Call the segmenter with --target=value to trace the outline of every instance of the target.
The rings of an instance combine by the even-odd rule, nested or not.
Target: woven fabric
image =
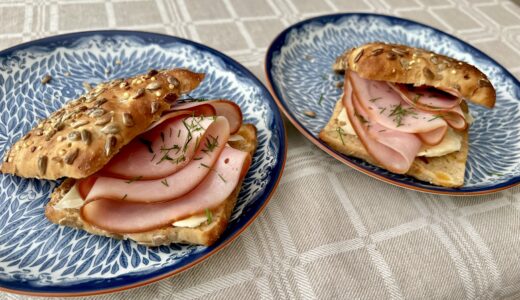
[[[235,242],[206,261],[183,273],[147,286],[119,293],[93,297],[97,299],[297,299],[330,298],[353,299],[463,299],[520,298],[520,187],[488,196],[463,198],[430,195],[409,191],[380,182],[341,164],[312,145],[287,122],[289,147],[286,169],[277,191],[264,212]],[[268,0],[264,1],[242,0],[167,0],[27,1],[0,1],[0,49],[26,41],[67,32],[110,28],[152,31],[188,38],[218,49],[238,60],[264,81],[263,60],[270,41],[285,27],[307,17],[336,12],[373,12],[400,16],[431,25],[465,40],[487,53],[502,64],[518,78],[520,74],[520,7],[519,1],[391,0],[367,1],[326,0]],[[1,299],[23,299],[27,297],[0,293]]]

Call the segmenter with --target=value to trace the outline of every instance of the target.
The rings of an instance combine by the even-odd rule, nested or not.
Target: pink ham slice
[[[401,96],[389,87],[386,82],[363,79],[356,72],[349,72],[348,76],[353,88],[353,93],[370,116],[371,119],[387,128],[402,132],[411,133],[423,133],[432,131],[442,127],[448,127],[447,123],[441,118],[437,118],[434,114],[416,109],[402,100]]]
[[[228,100],[221,99],[217,100],[210,100],[202,102],[190,102],[176,105],[170,109],[174,111],[183,110],[191,110],[201,105],[211,105],[215,110],[217,115],[226,117],[228,119],[230,126],[231,134],[236,133],[240,129],[242,122],[242,113],[239,106],[235,103]]]
[[[465,119],[465,116],[460,106],[462,98],[458,98],[450,94],[443,93],[430,88],[409,86],[401,84],[388,83],[389,86],[399,94],[400,94],[403,100],[416,109],[435,113],[436,117],[444,119],[451,127],[457,130],[465,130],[468,124]]]
[[[227,119],[223,117],[216,117],[213,122],[213,118],[186,118],[187,122],[191,122],[190,119],[195,119],[200,121],[201,126],[207,128],[204,136],[196,150],[191,161],[169,176],[151,180],[143,180],[140,178],[137,180],[129,180],[110,177],[98,177],[91,189],[86,198],[87,202],[101,198],[119,200],[123,199],[127,202],[158,202],[165,201],[179,197],[191,191],[210,173],[222,150],[225,146],[229,138],[229,125]],[[155,163],[150,165],[152,171],[161,169],[169,172],[169,168],[160,168],[163,164],[169,167],[176,167],[175,162],[167,161],[163,160],[160,164]],[[143,168],[148,166],[149,153],[136,153],[133,154],[133,160],[142,160]],[[156,145],[157,139],[156,137],[153,144]],[[178,153],[183,153],[181,149]]]
[[[99,173],[99,175],[126,179],[130,179],[138,177],[141,179],[152,179],[161,178],[174,173],[183,168],[186,164],[190,162],[201,141],[208,138],[208,127],[215,123],[214,118],[194,117],[186,117],[194,113],[191,111],[181,111],[169,114],[169,118],[138,137],[123,148]],[[165,161],[166,154],[173,160]],[[223,122],[216,122],[220,124]]]
[[[421,133],[417,133],[417,135],[421,140],[424,143],[431,146],[439,144],[443,139],[446,133],[448,128],[447,127],[439,127],[439,128],[429,132]]]
[[[388,170],[396,173],[403,174],[408,171],[421,146],[421,141],[413,134],[401,132],[383,127],[376,122],[370,119],[370,116],[360,104],[352,90],[351,83],[346,76],[345,83],[345,91],[343,99],[343,103],[346,109],[350,121],[357,135],[360,139],[369,153],[377,162]]]
[[[182,110],[170,111],[166,112],[162,115],[160,119],[153,123],[148,129],[149,130],[153,129],[153,128],[158,126],[166,121],[170,119],[175,118],[181,115],[192,116],[213,116],[217,115],[213,107],[209,105],[201,105],[189,110]]]
[[[170,225],[174,222],[203,212],[207,209],[212,209],[218,206],[229,197],[240,182],[249,167],[251,160],[249,153],[243,152],[226,146],[209,175],[191,192],[180,197],[166,202],[158,203],[136,203],[104,199],[100,199],[84,204],[80,212],[83,220],[99,228],[115,233],[138,233]]]
[[[460,105],[462,99],[430,87],[421,86],[417,87],[409,85],[391,83],[387,82],[388,85],[402,96],[404,100],[405,100],[411,104],[415,104],[415,107],[429,111],[446,110]]]

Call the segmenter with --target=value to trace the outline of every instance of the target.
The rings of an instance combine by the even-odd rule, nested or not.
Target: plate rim
[[[166,39],[168,43],[179,43],[189,45],[208,52],[220,58],[227,64],[240,71],[255,84],[266,90],[265,91],[268,98],[269,96],[274,104],[275,110],[271,110],[275,116],[275,120],[279,120],[281,133],[279,158],[281,162],[272,168],[276,171],[270,174],[278,174],[277,178],[271,181],[272,183],[271,187],[263,202],[254,214],[233,234],[224,239],[211,251],[180,267],[166,272],[161,273],[160,271],[164,266],[153,272],[135,276],[140,277],[149,277],[142,280],[137,279],[131,284],[115,283],[115,287],[76,291],[49,291],[33,291],[30,286],[27,290],[25,290],[0,286],[0,291],[14,294],[23,295],[45,297],[70,297],[89,296],[113,293],[127,290],[144,286],[175,275],[185,271],[206,260],[223,249],[228,246],[240,236],[256,219],[264,210],[277,189],[284,171],[287,158],[288,144],[287,130],[283,119],[283,115],[271,92],[260,79],[247,68],[234,59],[218,50],[195,41],[173,35],[141,30],[129,30],[107,29],[105,30],[93,30],[77,31],[43,37],[15,45],[0,51],[0,57],[6,56],[23,49],[42,43],[51,43],[60,40],[74,38],[78,39],[90,36],[100,35],[103,36],[118,36],[116,35],[141,37],[144,35],[150,37],[156,37]],[[122,274],[110,279],[114,279],[127,275]],[[83,283],[76,283],[75,287],[80,287]],[[158,274],[150,276],[148,275],[159,272]],[[6,282],[0,282],[2,285]]]
[[[392,185],[414,191],[437,195],[462,196],[473,196],[486,195],[494,193],[520,185],[520,176],[514,177],[505,182],[493,185],[489,187],[482,187],[471,190],[460,190],[456,188],[445,188],[432,185],[427,188],[404,183],[372,171],[345,158],[338,152],[327,145],[314,135],[298,121],[286,104],[274,83],[271,72],[273,61],[272,61],[274,53],[280,50],[283,45],[285,45],[287,36],[290,31],[298,29],[307,24],[314,22],[319,22],[325,24],[333,22],[345,17],[352,17],[357,16],[383,18],[428,28],[439,34],[443,34],[460,42],[497,66],[520,87],[520,81],[513,76],[507,69],[487,54],[472,45],[453,35],[426,24],[416,21],[391,15],[373,13],[355,12],[353,13],[339,13],[327,14],[316,16],[302,20],[287,27],[274,38],[267,49],[264,61],[264,70],[267,86],[280,109],[295,128],[308,140],[320,149],[342,163],[373,178]]]

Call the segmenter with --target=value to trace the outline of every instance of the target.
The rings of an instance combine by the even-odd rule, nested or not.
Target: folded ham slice
[[[178,198],[166,202],[156,203],[139,203],[105,199],[101,198],[83,205],[80,212],[83,220],[97,227],[113,233],[135,233],[147,231],[167,226],[174,222],[203,212],[207,209],[212,209],[218,206],[230,196],[241,181],[250,165],[251,159],[249,154],[226,146],[213,168],[206,178],[192,191]],[[148,193],[154,193],[150,189]]]
[[[411,106],[419,110],[431,112],[435,114],[435,117],[444,119],[451,127],[457,130],[465,130],[468,125],[460,105],[462,98],[436,90],[432,88],[422,87],[415,87],[402,84],[386,83],[395,91]]]
[[[352,87],[355,83],[348,79],[351,77],[347,75],[345,79],[345,90],[343,98],[343,103],[346,109],[348,117],[357,135],[369,153],[377,162],[388,170],[396,173],[403,174],[408,171],[416,156],[421,146],[421,141],[415,134],[398,131],[383,126],[371,118],[372,117],[361,104],[361,100],[357,99],[357,95],[353,91]]]
[[[416,134],[421,140],[424,144],[431,146],[437,145],[442,142],[447,132],[448,128],[447,126],[443,126],[445,127],[440,127],[436,129],[429,132],[419,133]]]
[[[172,174],[165,177],[161,176],[157,179],[148,180],[138,177],[129,180],[102,176],[97,178],[86,198],[87,202],[101,198],[117,200],[123,199],[127,202],[158,202],[165,201],[179,197],[193,190],[210,172],[227,142],[230,134],[229,124],[226,118],[222,117],[208,118],[200,117],[191,117],[172,122],[167,128],[174,128],[172,137],[165,137],[154,132],[150,132],[151,143],[153,150],[159,153],[150,163],[150,153],[139,147],[133,152],[128,149],[135,166],[142,166],[141,174]],[[187,164],[183,164],[179,168],[176,160],[184,155],[193,157]],[[185,139],[182,135],[183,128],[193,136],[192,140]],[[164,160],[166,155],[171,155],[170,159]],[[175,139],[181,135],[179,142]],[[196,133],[204,133],[199,135],[195,138]],[[175,173],[169,172],[175,168]],[[156,130],[162,130],[160,126]],[[188,155],[188,151],[194,152]],[[194,141],[200,138],[199,142]],[[189,146],[192,141],[193,145]]]
[[[444,127],[445,133],[448,125],[444,119],[437,117],[432,113],[416,109],[404,101],[399,94],[389,87],[386,82],[380,81],[368,80],[361,77],[356,72],[348,72],[348,77],[353,89],[353,93],[370,117],[372,119],[383,126],[397,131],[409,133],[423,133],[430,132],[439,128]]]
[[[210,137],[211,133],[207,133],[210,126],[225,126],[220,122],[215,122],[214,117],[189,117],[189,111],[184,111],[179,115],[165,119],[163,123],[144,133],[125,146],[99,173],[99,175],[125,179],[139,178],[140,179],[155,179],[164,177],[174,173],[181,169],[190,162],[200,144],[200,142]],[[221,135],[222,128],[210,131],[219,133]]]
[[[221,99],[217,100],[210,100],[202,102],[189,102],[181,104],[176,105],[170,109],[174,111],[185,110],[192,110],[196,108],[201,105],[209,105],[213,107],[216,112],[216,115],[223,116],[227,118],[229,122],[230,126],[231,134],[236,133],[240,129],[242,122],[242,113],[239,106],[235,103],[228,100]]]

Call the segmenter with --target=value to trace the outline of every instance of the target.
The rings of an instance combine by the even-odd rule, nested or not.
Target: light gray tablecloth
[[[177,276],[140,288],[116,294],[94,297],[98,299],[169,299],[324,298],[459,299],[520,298],[520,187],[483,197],[459,198],[435,196],[409,191],[380,182],[340,164],[308,142],[288,123],[289,151],[285,172],[277,191],[265,211],[244,234],[231,245],[205,262]],[[279,31],[298,20],[321,14],[364,11],[396,15],[426,23],[464,39],[490,55],[520,78],[520,9],[518,1],[392,0],[366,1],[340,0],[270,0],[262,1],[226,0],[144,1],[140,0],[78,1],[0,1],[0,49],[22,42],[65,32],[112,28],[142,30],[166,33],[198,41],[220,50],[236,59],[265,81],[263,68],[265,50]],[[23,299],[27,297],[0,293],[2,299]]]

